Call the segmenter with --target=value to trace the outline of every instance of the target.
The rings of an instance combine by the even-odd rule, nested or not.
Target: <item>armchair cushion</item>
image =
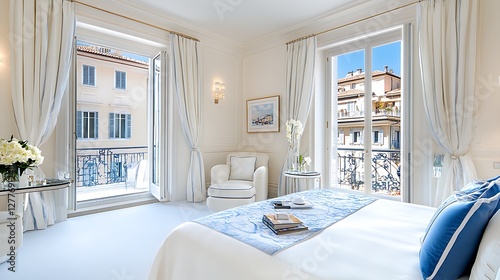
[[[256,163],[256,157],[252,156],[242,157],[232,156],[230,159],[230,171],[229,180],[241,180],[252,181],[255,169]]]

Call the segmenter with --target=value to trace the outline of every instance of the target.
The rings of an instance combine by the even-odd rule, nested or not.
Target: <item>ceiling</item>
[[[293,28],[297,28],[311,20],[320,18],[333,13],[338,9],[348,4],[356,1],[348,0],[243,0],[161,0],[135,0],[145,7],[154,9],[163,13],[167,16],[189,26],[227,38],[235,42],[243,44],[267,35]],[[370,0],[358,0],[365,3]]]

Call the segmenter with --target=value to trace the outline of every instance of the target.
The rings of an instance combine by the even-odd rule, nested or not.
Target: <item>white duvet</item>
[[[379,199],[346,218],[334,224],[312,238],[271,256],[251,246],[202,225],[192,222],[184,223],[172,231],[161,246],[152,266],[149,279],[167,279],[178,280],[201,279],[234,280],[279,279],[343,279],[347,280],[362,279],[381,279],[386,280],[409,279],[413,280],[422,279],[419,266],[419,256],[420,240],[436,208]]]

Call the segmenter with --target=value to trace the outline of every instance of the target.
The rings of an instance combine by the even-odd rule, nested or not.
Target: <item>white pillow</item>
[[[500,280],[500,216],[500,211],[497,212],[490,220],[484,232],[473,267],[471,271],[470,280],[489,279],[493,279]]]
[[[255,170],[256,162],[256,156],[243,157],[239,157],[233,156],[230,159],[230,173],[229,180],[242,180],[253,181],[253,175]]]

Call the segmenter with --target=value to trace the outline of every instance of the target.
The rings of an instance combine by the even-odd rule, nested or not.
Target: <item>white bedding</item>
[[[251,246],[202,225],[192,222],[184,223],[172,231],[161,246],[154,261],[150,274],[150,279],[186,279],[248,280],[263,279],[359,279],[422,279],[419,266],[419,257],[420,239],[436,208],[379,199],[343,220],[334,224],[312,238],[271,256]]]

